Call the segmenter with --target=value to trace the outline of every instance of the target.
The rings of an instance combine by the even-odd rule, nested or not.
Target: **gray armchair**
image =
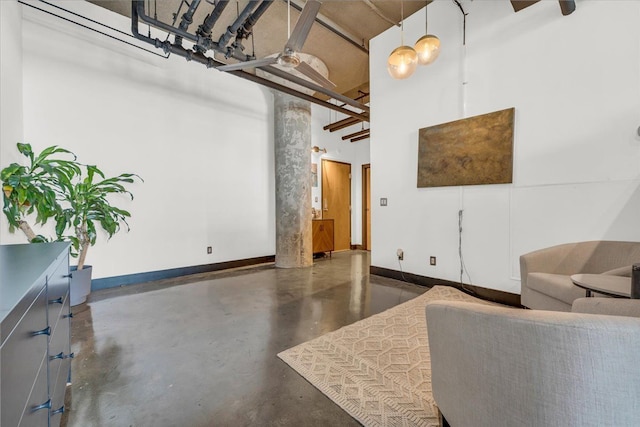
[[[520,257],[521,289],[521,304],[529,308],[542,310],[569,311],[574,300],[585,296],[585,290],[575,286],[569,277],[574,274],[605,274],[625,276],[630,277],[632,264],[640,262],[640,242],[604,241],[587,241],[553,246],[525,254]]]
[[[526,310],[461,302],[437,301],[427,304],[426,312],[431,361],[433,397],[442,414],[452,427],[542,426],[637,426],[640,419],[640,318],[619,316],[640,316],[640,300],[623,300],[604,298],[580,298],[574,302],[575,309],[596,313],[613,312],[620,315],[612,315]]]

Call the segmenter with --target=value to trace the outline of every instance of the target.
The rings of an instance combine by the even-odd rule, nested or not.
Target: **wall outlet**
[[[397,249],[397,254],[398,260],[403,260],[404,254],[403,250],[401,249]]]
[[[430,256],[430,264],[431,266],[435,266],[436,264],[436,257],[434,256]]]
[[[207,248],[207,254],[212,254],[212,248],[213,247],[209,246]]]

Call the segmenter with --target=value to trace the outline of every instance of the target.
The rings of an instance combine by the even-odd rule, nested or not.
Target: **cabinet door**
[[[47,311],[46,290],[44,285],[41,290],[21,320],[10,334],[1,349],[1,392],[1,426],[11,427],[19,425],[22,415],[29,412],[31,406],[41,404],[47,400],[47,371],[46,360],[48,335],[50,331],[47,320]],[[44,400],[40,401],[41,395],[34,396],[36,401],[28,401],[34,382],[38,385],[37,377],[41,383],[42,370],[38,373],[43,359],[45,359],[44,372]],[[45,419],[48,411],[44,409]]]
[[[321,220],[316,220],[312,221],[312,231],[313,251],[314,253],[332,251],[334,250],[334,221],[331,219],[325,219]]]

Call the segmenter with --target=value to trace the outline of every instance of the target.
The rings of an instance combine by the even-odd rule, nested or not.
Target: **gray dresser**
[[[44,243],[42,244],[0,245],[0,425],[4,427],[25,426],[59,426],[64,407],[64,397],[67,384],[70,380],[70,361],[73,356],[70,352],[69,264],[69,243]]]

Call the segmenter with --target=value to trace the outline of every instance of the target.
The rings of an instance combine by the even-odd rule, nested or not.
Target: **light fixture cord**
[[[428,35],[428,6],[429,2],[427,0],[425,8],[425,34]]]
[[[291,21],[290,20],[290,0],[288,0],[287,3],[288,7],[287,8],[287,21],[288,29],[287,38],[289,38],[291,34],[290,25]]]
[[[403,7],[403,1],[401,0],[401,46],[404,46],[404,36],[403,32],[404,28]]]

